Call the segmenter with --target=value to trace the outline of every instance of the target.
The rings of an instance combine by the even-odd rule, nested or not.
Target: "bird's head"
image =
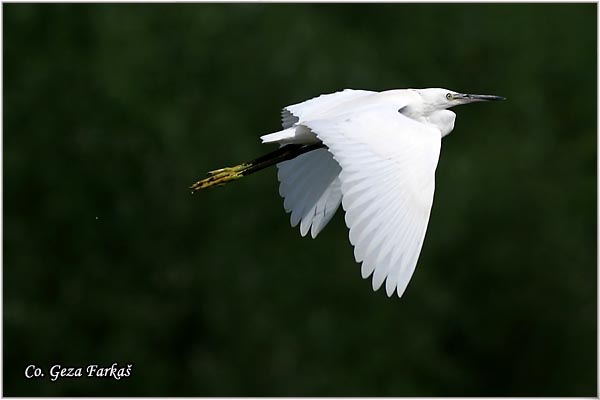
[[[426,108],[439,109],[446,109],[457,105],[466,104],[474,102],[489,101],[505,100],[504,97],[492,95],[482,95],[458,93],[451,90],[439,88],[430,88],[426,89],[414,89],[422,97],[423,104]]]

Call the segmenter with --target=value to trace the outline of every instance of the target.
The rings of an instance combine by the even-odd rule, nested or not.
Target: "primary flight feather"
[[[278,150],[249,162],[209,172],[209,177],[196,183],[191,187],[192,191],[226,183],[275,164],[278,168],[279,192],[284,199],[284,208],[290,215],[292,227],[300,224],[301,236],[309,234],[314,238],[324,228],[341,204],[345,212],[345,219],[356,261],[361,264],[362,278],[372,276],[372,288],[377,291],[384,283],[388,297],[395,293],[402,296],[415,269],[425,236],[433,201],[436,168],[440,153],[441,139],[453,130],[456,115],[447,108],[478,101],[503,100],[498,96],[462,94],[445,89],[430,89],[404,89],[379,92],[346,89],[340,92],[320,96],[301,103],[285,107],[282,112],[282,131],[262,136],[263,143],[275,143],[280,146]]]

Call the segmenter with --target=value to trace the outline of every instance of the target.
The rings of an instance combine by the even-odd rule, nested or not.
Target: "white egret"
[[[209,177],[196,183],[191,187],[192,191],[223,184],[275,164],[278,168],[279,192],[284,199],[284,210],[291,214],[291,223],[293,227],[299,224],[302,237],[309,232],[314,239],[325,226],[341,204],[345,212],[345,219],[356,262],[362,263],[361,271],[363,279],[373,275],[372,284],[374,290],[378,290],[384,282],[388,297],[395,292],[401,297],[405,290],[416,266],[426,232],[434,195],[434,177],[440,151],[441,139],[453,130],[456,116],[449,108],[458,105],[481,101],[502,100],[500,96],[463,94],[444,89],[431,88],[427,89],[404,89],[379,92],[360,90],[348,90],[320,96],[304,102],[286,107],[282,111],[283,130],[260,137],[263,143],[275,143],[281,145],[278,150],[250,162],[209,172]]]

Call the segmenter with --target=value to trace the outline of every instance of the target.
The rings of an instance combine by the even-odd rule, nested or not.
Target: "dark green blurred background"
[[[4,395],[317,396],[596,396],[596,5],[283,4],[57,5],[4,4]],[[432,217],[418,267],[403,299],[389,298],[360,278],[340,211],[316,240],[301,238],[298,229],[290,229],[273,169],[228,186],[191,196],[187,187],[210,169],[251,159],[273,148],[261,146],[258,136],[278,130],[280,107],[347,87],[377,90],[409,87],[446,87],[457,91],[503,95],[508,102],[459,107],[455,132],[444,140]],[[82,378],[49,382],[47,369],[53,365],[78,366],[134,363],[132,377],[119,381]],[[24,369],[32,363],[45,369],[45,379],[24,379]]]

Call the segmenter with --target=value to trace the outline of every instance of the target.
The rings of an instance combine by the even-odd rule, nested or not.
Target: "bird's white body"
[[[283,130],[260,137],[264,143],[301,144],[323,143],[327,146],[278,164],[278,177],[285,210],[290,213],[292,226],[299,224],[303,237],[310,231],[313,238],[325,227],[341,203],[346,213],[345,218],[356,261],[362,264],[362,276],[366,278],[373,275],[373,290],[379,289],[385,280],[388,297],[395,293],[402,296],[414,271],[423,243],[433,201],[435,182],[434,176],[440,152],[441,138],[454,129],[455,114],[446,108],[479,100],[444,89],[404,89],[379,92],[360,90],[348,90],[320,96],[304,102],[286,107],[282,111]],[[478,99],[500,99],[480,95]]]
[[[276,142],[282,144],[296,143],[309,144],[318,140],[315,135],[307,132],[303,128],[303,123],[310,120],[335,117],[341,115],[350,113],[355,114],[367,110],[391,108],[408,118],[438,129],[444,137],[453,130],[456,114],[448,109],[436,109],[433,103],[424,98],[422,92],[426,90],[440,90],[447,94],[448,90],[441,89],[400,89],[381,92],[347,89],[343,91],[324,95],[293,105],[285,107],[282,112],[282,124],[285,130],[261,137],[263,143],[269,143]]]

